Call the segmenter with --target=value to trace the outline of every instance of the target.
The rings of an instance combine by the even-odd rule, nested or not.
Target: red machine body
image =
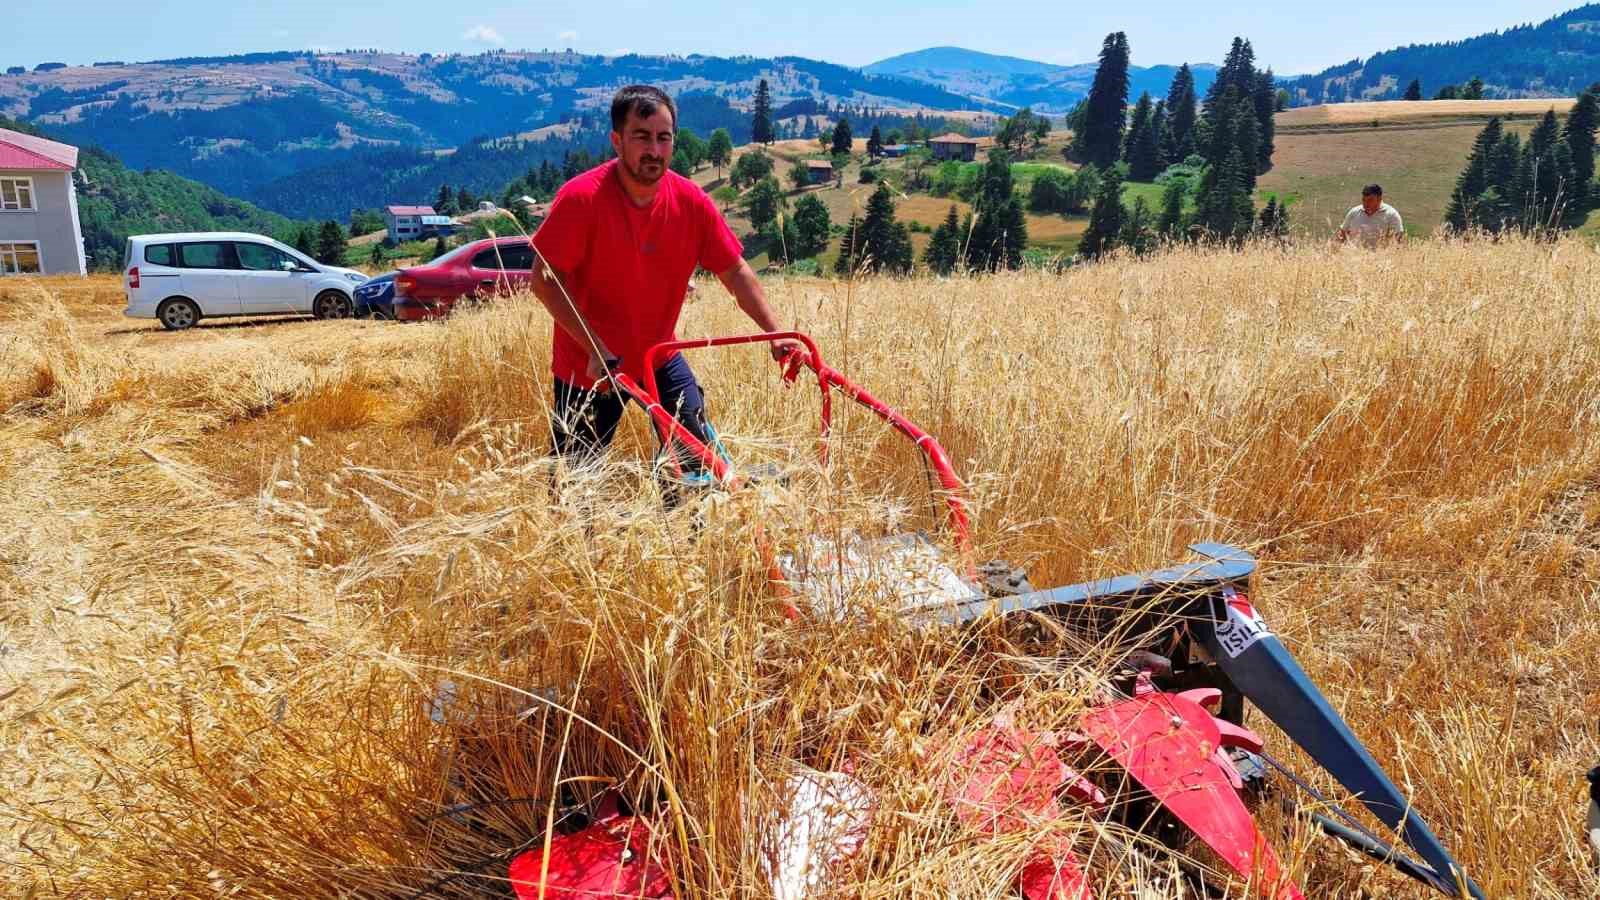
[[[1079,716],[1077,733],[1056,736],[1018,729],[1006,716],[963,737],[939,783],[953,815],[973,829],[994,836],[1033,832],[1066,815],[1063,800],[1091,806],[1096,814],[1109,814],[1130,798],[1083,776],[1062,759],[1063,752],[1110,759],[1125,776],[1106,783],[1135,783],[1267,900],[1304,900],[1242,801],[1243,784],[1228,751],[1260,754],[1263,740],[1241,724],[1244,698],[1250,699],[1427,861],[1411,862],[1363,828],[1339,826],[1316,813],[1311,816],[1324,831],[1447,895],[1483,898],[1278,641],[1241,591],[1255,567],[1253,556],[1224,544],[1196,544],[1192,549],[1211,558],[1208,563],[1006,596],[987,595],[968,577],[974,596],[931,618],[952,625],[1018,612],[1054,614],[1127,602],[1140,609],[1164,599],[1187,616],[1176,616],[1176,644],[1204,651],[1186,665],[1220,687],[1160,691],[1150,670],[1141,671],[1129,692],[1115,693]],[[676,421],[660,400],[653,372],[672,352],[794,339],[806,349],[785,359],[783,379],[794,384],[803,368],[814,374],[821,396],[821,454],[825,463],[834,392],[865,407],[916,444],[939,481],[951,536],[971,571],[971,541],[963,488],[944,450],[932,436],[826,364],[812,338],[793,331],[667,342],[651,348],[644,362],[644,385],[619,372],[611,380],[646,410],[664,446],[680,445],[724,486],[737,487],[741,478],[730,463]],[[584,831],[552,839],[545,896],[670,897],[670,871],[647,824],[616,815],[613,808]],[[1038,842],[1021,870],[1016,887],[1027,900],[1093,900],[1092,887],[1070,839],[1056,834]],[[512,877],[520,900],[533,900],[544,857],[529,850],[512,863]]]

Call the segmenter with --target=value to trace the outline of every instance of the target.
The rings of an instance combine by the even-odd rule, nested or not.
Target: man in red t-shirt
[[[756,275],[742,257],[742,247],[708,196],[697,184],[667,168],[674,151],[676,108],[672,100],[655,86],[631,85],[617,91],[611,106],[611,142],[617,157],[572,179],[561,188],[533,240],[547,274],[533,280],[535,293],[554,319],[552,435],[555,453],[590,458],[610,443],[626,402],[608,383],[608,373],[620,371],[643,383],[643,356],[651,345],[673,339],[687,286],[697,265],[715,274],[761,331],[780,330]],[[706,440],[703,394],[685,360],[677,353],[656,370],[663,405],[698,438]],[[772,345],[773,359],[780,360],[800,345],[789,340]]]

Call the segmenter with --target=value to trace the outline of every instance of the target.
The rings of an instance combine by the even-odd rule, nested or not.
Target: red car
[[[426,264],[400,270],[396,277],[393,303],[395,318],[402,321],[414,321],[444,317],[461,299],[482,299],[528,288],[532,277],[534,253],[525,237],[481,239],[459,247]]]

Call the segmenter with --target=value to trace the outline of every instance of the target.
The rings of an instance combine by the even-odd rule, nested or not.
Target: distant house
[[[537,199],[528,195],[523,195],[515,200],[515,205],[525,218],[524,224],[541,222],[548,215],[548,205],[539,203]]]
[[[831,180],[834,176],[833,162],[826,160],[806,160],[805,165],[810,184],[821,184]]]
[[[431,206],[406,206],[393,205],[385,207],[384,213],[388,231],[388,240],[393,243],[423,239],[443,234],[448,235],[454,232],[454,221],[448,216],[438,215]]]
[[[949,133],[930,139],[929,143],[934,160],[952,160],[971,161],[975,160],[977,145],[977,140],[955,133]]]
[[[86,262],[73,174],[77,167],[78,148],[7,129],[0,129],[0,276],[19,274],[86,274]]]
[[[887,158],[899,158],[904,156],[910,147],[906,144],[895,144],[893,145],[886,145],[880,148],[881,154]]]

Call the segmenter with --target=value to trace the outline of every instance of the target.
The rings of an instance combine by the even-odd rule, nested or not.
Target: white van
[[[368,278],[356,270],[320,264],[294,249],[268,237],[244,233],[216,232],[140,235],[128,238],[125,262],[127,305],[123,315],[134,318],[157,318],[169,331],[191,327],[204,317],[309,314],[322,318],[345,318],[353,313],[352,290]]]

